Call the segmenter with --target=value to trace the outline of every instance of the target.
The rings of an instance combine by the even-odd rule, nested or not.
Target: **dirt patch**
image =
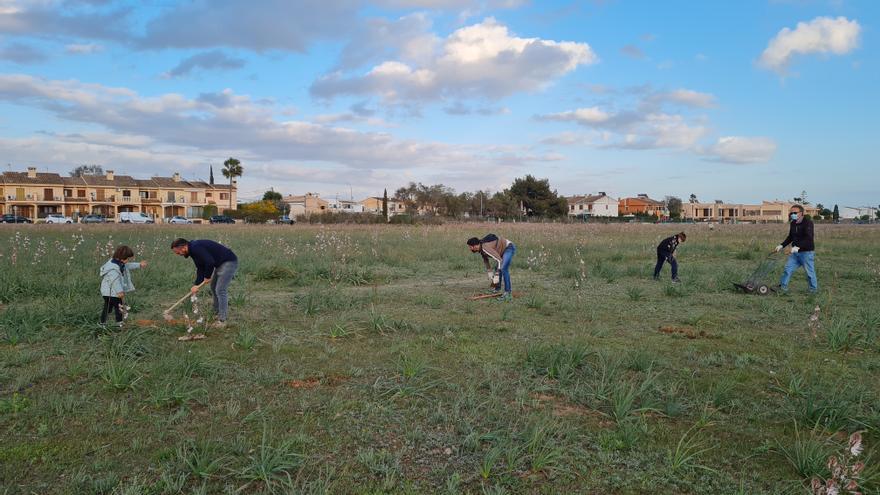
[[[164,325],[178,325],[183,324],[186,322],[180,319],[166,320],[137,319],[133,321],[134,325],[144,327],[156,327]]]
[[[296,379],[292,380],[288,380],[284,382],[288,387],[296,389],[308,389],[315,388],[320,386],[333,387],[340,385],[349,378],[341,375],[333,375],[324,378],[312,377],[301,380]]]
[[[669,335],[681,335],[688,339],[709,338],[718,338],[709,334],[703,330],[698,330],[688,327],[664,326],[659,327],[659,332]]]
[[[552,395],[539,393],[530,395],[540,404],[551,408],[553,416],[558,417],[587,416],[600,418],[600,426],[610,426],[614,423],[607,421],[607,418],[599,412],[584,406],[573,404],[560,397]]]

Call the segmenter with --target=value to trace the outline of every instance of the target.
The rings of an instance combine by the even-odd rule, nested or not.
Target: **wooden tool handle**
[[[169,313],[182,303],[188,298],[192,297],[192,292],[189,292],[170,307],[163,312],[165,313]],[[201,288],[205,283],[206,282],[203,282],[197,286]]]

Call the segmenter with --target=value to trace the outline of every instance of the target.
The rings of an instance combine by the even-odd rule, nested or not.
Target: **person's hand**
[[[191,294],[193,295],[197,294],[200,288],[200,286],[198,285],[196,285],[191,288]]]
[[[140,262],[140,267],[143,268],[147,267],[148,264],[146,260]]]
[[[799,247],[795,246],[794,245],[791,249],[791,253],[794,254],[799,252]]]
[[[779,252],[784,248],[783,245],[779,244],[781,245],[777,245],[774,252],[778,253]]]
[[[117,298],[122,299],[124,298],[125,294],[124,292],[121,292],[117,294]]]

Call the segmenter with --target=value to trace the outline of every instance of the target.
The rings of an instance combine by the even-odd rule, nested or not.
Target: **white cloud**
[[[580,108],[575,110],[545,115],[540,117],[542,120],[561,121],[575,122],[584,125],[594,125],[606,122],[611,118],[611,115],[597,107],[589,107],[585,108]]]
[[[741,164],[757,163],[769,161],[774,155],[777,149],[777,144],[771,138],[763,137],[724,136],[719,138],[715,144],[702,151],[709,159],[728,163]]]
[[[465,177],[468,170],[482,170],[489,164],[501,174],[511,174],[526,164],[559,159],[558,155],[533,153],[526,145],[505,146],[463,145],[400,139],[387,132],[363,132],[348,128],[300,120],[276,120],[272,107],[228,90],[218,93],[203,94],[194,99],[171,93],[147,97],[128,89],[71,81],[48,80],[26,75],[0,75],[0,102],[39,108],[62,120],[104,128],[100,133],[66,134],[62,136],[36,136],[24,139],[8,139],[1,143],[10,160],[35,163],[45,159],[47,164],[68,164],[96,156],[108,163],[118,162],[127,166],[151,167],[164,162],[161,171],[173,166],[204,163],[225,156],[236,156],[250,163],[262,163],[282,169],[296,161],[296,167],[329,168],[336,171],[330,174],[343,183],[355,174],[360,177],[378,170],[393,170],[399,180],[400,174],[411,174],[421,179],[431,174]],[[363,115],[370,112],[355,106]]]
[[[219,50],[213,50],[205,52],[198,53],[184,59],[168,72],[163,75],[167,78],[173,78],[187,75],[196,70],[228,70],[240,68],[244,66],[246,62],[242,59],[229,56]]]
[[[103,51],[103,46],[98,44],[68,44],[65,48],[65,52],[69,54],[90,54],[97,53]]]
[[[844,17],[833,18],[827,17],[818,17],[809,22],[799,22],[794,30],[785,27],[771,40],[758,61],[760,66],[784,74],[794,55],[802,55],[820,53],[829,53],[837,55],[846,54],[858,47],[861,27],[857,21],[848,19]]]
[[[662,101],[698,108],[710,108],[715,106],[715,96],[708,93],[704,93],[686,89],[678,89],[673,91],[664,93],[658,93],[653,97],[658,101]]]
[[[332,98],[342,95],[378,95],[388,104],[421,103],[434,100],[478,98],[497,99],[514,93],[537,91],[579,66],[597,63],[598,58],[587,43],[561,42],[531,38],[522,38],[511,35],[506,27],[491,17],[481,23],[458,29],[445,39],[429,59],[408,63],[398,60],[387,60],[375,66],[363,75],[347,77],[340,72],[330,74],[314,82],[311,88],[312,95],[323,98]]]

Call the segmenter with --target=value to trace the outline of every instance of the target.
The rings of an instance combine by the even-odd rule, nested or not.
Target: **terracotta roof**
[[[137,182],[131,176],[121,175],[115,175],[113,180],[109,180],[103,175],[99,176],[85,175],[80,178],[88,185],[91,186],[118,187],[137,187]]]
[[[37,185],[41,184],[54,185],[63,185],[62,177],[56,173],[37,173],[35,178],[30,178],[26,172],[3,172],[3,181],[7,184],[33,184]]]

